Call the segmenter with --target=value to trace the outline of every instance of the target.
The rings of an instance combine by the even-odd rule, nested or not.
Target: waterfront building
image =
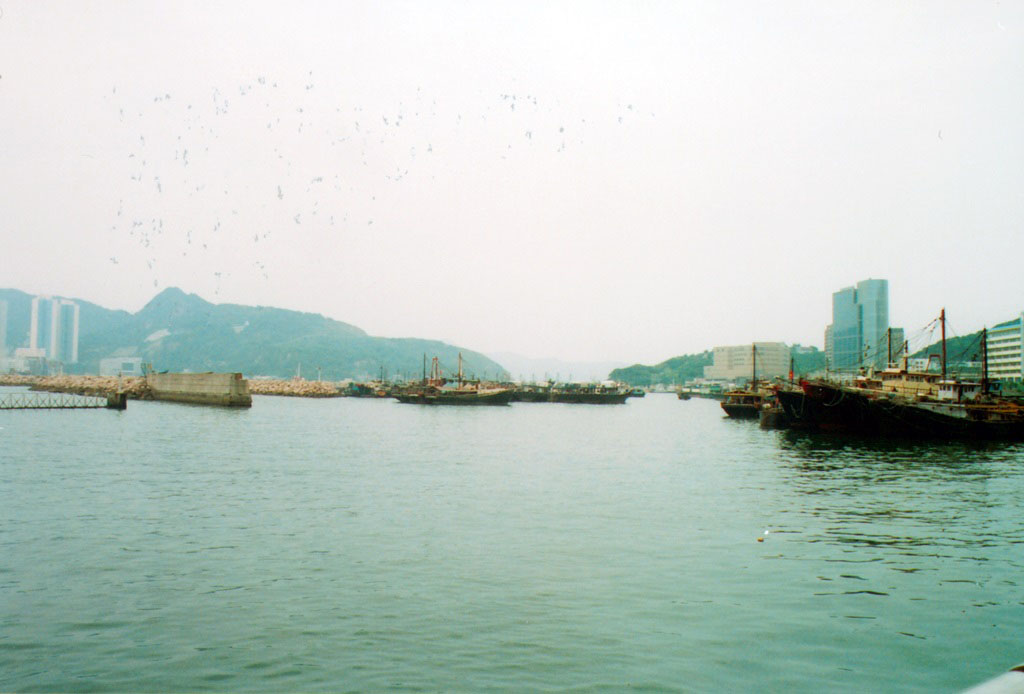
[[[784,343],[774,342],[757,342],[752,345],[726,346],[715,347],[713,351],[713,364],[704,367],[704,378],[708,380],[724,380],[751,379],[754,357],[753,350],[756,350],[756,378],[761,379],[769,379],[788,375],[790,364],[790,349]]]
[[[100,376],[129,376],[140,377],[144,375],[142,367],[142,357],[112,357],[110,358],[102,359],[99,364]]]
[[[833,370],[854,370],[863,366],[886,367],[891,349],[893,359],[903,341],[903,330],[894,328],[890,334],[888,307],[888,281],[883,279],[867,279],[833,293],[832,302],[832,324],[827,327],[825,333],[825,346],[829,368]]]
[[[76,303],[68,300],[44,296],[37,296],[32,299],[30,326],[30,340],[29,349],[41,352],[45,359],[75,364],[78,360],[78,346],[80,310]]]
[[[45,350],[41,348],[23,347],[15,348],[13,358],[9,359],[7,363],[8,369],[20,372],[31,373],[37,375],[45,375],[47,371],[46,364]]]
[[[1024,351],[1024,311],[1018,316],[1012,320],[997,325],[987,331],[986,347],[989,377],[995,379],[1013,381],[1024,381],[1024,360],[1021,355]]]

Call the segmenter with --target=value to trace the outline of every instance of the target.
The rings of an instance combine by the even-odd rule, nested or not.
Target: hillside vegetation
[[[680,384],[690,380],[703,377],[703,367],[712,364],[712,351],[705,351],[697,354],[685,355],[674,357],[653,366],[637,364],[627,367],[612,370],[608,378],[636,387],[646,387],[658,384]]]
[[[700,353],[674,357],[658,364],[651,366],[637,364],[632,366],[613,370],[608,378],[636,387],[647,387],[659,384],[669,385],[674,384],[681,384],[704,377],[704,367],[713,364],[713,352],[709,350]],[[799,346],[792,346],[791,351],[794,362],[794,371],[797,376],[808,374],[825,369],[825,354],[815,348],[803,352]]]
[[[110,310],[76,299],[80,307],[79,364],[64,366],[67,372],[98,373],[100,360],[109,357],[140,357],[158,371],[240,371],[248,377],[259,376],[286,378],[296,375],[300,368],[303,376],[330,380],[375,378],[384,370],[386,376],[420,377],[424,358],[438,357],[446,374],[455,374],[459,351],[463,353],[465,375],[496,379],[502,377],[505,370],[496,362],[479,353],[434,340],[372,337],[357,327],[319,315],[274,308],[211,303],[174,287],[157,294],[138,314]],[[15,290],[0,290],[0,298],[9,301],[8,349],[27,345],[32,296]]]

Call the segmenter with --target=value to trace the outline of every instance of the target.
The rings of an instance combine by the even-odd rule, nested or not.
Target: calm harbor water
[[[716,402],[652,395],[621,406],[518,404],[505,408],[425,408],[386,400],[257,398],[247,412],[132,401],[126,411],[0,411],[0,690],[7,691],[381,691],[569,690],[574,691],[953,691],[993,677],[1024,659],[1024,445],[882,444],[759,430],[756,423],[726,420]]]

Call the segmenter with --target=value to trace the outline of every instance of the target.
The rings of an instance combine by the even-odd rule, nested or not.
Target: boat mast
[[[987,340],[987,328],[983,328],[981,337],[982,357],[982,368],[981,391],[982,395],[987,394],[988,390],[988,363]]]
[[[458,354],[458,385],[460,389],[463,384],[463,373],[462,356],[461,351]]]
[[[753,390],[756,388],[756,343],[752,343],[752,367],[751,390]]]
[[[947,373],[947,358],[946,335],[945,310],[946,309],[942,308],[940,314],[942,345],[942,354],[941,367],[942,379],[945,380]]]
[[[887,330],[887,360],[886,367],[892,362],[892,341],[891,326]]]

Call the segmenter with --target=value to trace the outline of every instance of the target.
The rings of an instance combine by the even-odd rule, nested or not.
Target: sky
[[[1015,317],[1024,309],[1024,1],[734,2],[174,2],[0,2],[0,287],[78,298],[133,313],[170,285],[215,302],[271,306],[324,314],[380,336],[437,338],[478,352],[647,364],[713,347],[765,340],[822,346],[834,291],[871,277],[889,280],[890,322],[913,335],[946,308],[952,333],[962,334]]]

